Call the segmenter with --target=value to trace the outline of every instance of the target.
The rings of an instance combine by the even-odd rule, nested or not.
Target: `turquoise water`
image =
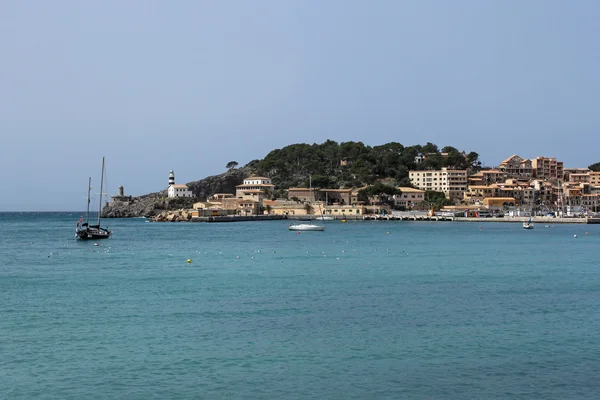
[[[393,399],[404,398],[437,399],[499,398],[548,399],[598,398],[600,391],[600,262],[600,226],[556,225],[526,231],[518,224],[384,221],[328,222],[326,232],[289,232],[286,221],[224,223],[220,224],[146,223],[144,219],[105,220],[114,233],[111,239],[97,243],[74,241],[74,230],[79,214],[0,214],[0,399],[50,398],[55,399],[219,399]]]

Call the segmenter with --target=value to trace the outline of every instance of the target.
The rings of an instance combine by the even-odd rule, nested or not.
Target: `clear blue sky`
[[[123,184],[127,194],[139,195],[166,188],[169,170],[174,168],[178,182],[187,182],[224,171],[226,162],[234,159],[241,164],[262,157],[272,149],[298,142],[361,141],[372,146],[394,141],[408,145],[430,142],[479,152],[486,165],[494,165],[515,152],[525,157],[550,156],[564,161],[567,167],[583,167],[600,160],[599,108],[600,80],[600,1],[375,0],[371,2],[346,0],[130,1],[31,1],[5,0],[0,3],[0,210],[83,210],[88,175],[98,184],[101,158],[106,155],[108,192],[112,194]]]

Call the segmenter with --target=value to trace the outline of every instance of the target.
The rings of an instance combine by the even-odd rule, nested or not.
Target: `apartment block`
[[[509,177],[514,178],[518,177],[525,178],[529,178],[533,177],[533,172],[532,161],[528,159],[524,159],[519,156],[515,154],[500,163],[497,169],[501,171]]]
[[[562,180],[564,175],[564,163],[556,160],[556,158],[542,157],[537,157],[531,160],[531,162],[533,173],[533,177],[540,179],[555,180]]]
[[[467,189],[468,181],[467,170],[450,170],[446,168],[442,168],[441,170],[425,170],[409,171],[409,177],[413,185],[423,190],[431,190],[441,192],[443,192],[448,199],[453,200],[462,200]]]

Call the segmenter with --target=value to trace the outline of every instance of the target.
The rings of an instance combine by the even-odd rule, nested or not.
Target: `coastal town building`
[[[489,208],[500,208],[513,207],[518,205],[517,200],[512,197],[488,197],[483,200],[483,205]]]
[[[400,195],[393,195],[394,206],[398,208],[411,208],[419,204],[424,202],[424,198],[425,190],[417,189],[409,187],[399,187],[396,189],[400,190]]]
[[[324,207],[323,214],[327,216],[341,217],[353,215],[354,216],[361,215],[365,215],[366,206],[337,205],[330,205]]]
[[[352,195],[353,189],[329,189],[307,188],[288,188],[288,199],[297,199],[304,202],[322,201],[325,203],[330,205],[335,204],[352,204]]]
[[[515,154],[506,159],[499,164],[498,169],[499,170],[504,173],[507,177],[512,178],[520,177],[525,178],[533,178],[533,170],[532,161],[528,159],[524,159],[519,156]]]
[[[334,204],[348,205],[352,204],[352,189],[319,189],[319,199],[324,199],[327,205],[336,205]]]
[[[310,202],[319,200],[318,189],[314,188],[308,188],[294,187],[288,189],[287,195],[288,199],[297,199],[303,202]]]
[[[470,203],[478,203],[482,202],[485,198],[498,196],[499,189],[497,185],[493,184],[494,185],[470,185],[467,190],[464,194],[464,200],[467,204]]]
[[[590,173],[570,173],[568,177],[568,182],[571,183],[591,183],[591,177]]]
[[[243,192],[249,190],[261,190],[265,196],[269,196],[273,193],[274,189],[271,178],[263,177],[257,177],[255,176],[244,179],[242,184],[236,186],[236,198],[243,198]]]
[[[220,201],[224,199],[231,198],[235,198],[234,194],[230,193],[216,193],[211,196],[210,195],[210,199],[216,201]]]
[[[183,184],[175,184],[175,177],[174,172],[175,171],[171,170],[169,176],[169,185],[167,191],[168,198],[188,197],[194,197],[192,192],[187,185]]]
[[[191,191],[187,185],[183,184],[174,184],[169,186],[168,191],[168,198],[189,197],[193,197],[193,195]]]
[[[586,174],[591,172],[589,168],[564,168],[563,171],[563,180],[565,181],[569,181],[571,173],[572,174]]]
[[[540,179],[555,180],[562,180],[564,172],[564,163],[556,160],[556,158],[543,157],[539,156],[531,160],[532,171],[533,173],[533,177]]]
[[[589,182],[592,186],[600,186],[600,171],[598,172],[589,172],[590,179]]]
[[[443,168],[440,170],[425,170],[409,171],[409,179],[413,185],[422,190],[430,190],[443,192],[448,199],[461,201],[464,197],[464,193],[467,191],[468,181],[467,170],[454,170]]]

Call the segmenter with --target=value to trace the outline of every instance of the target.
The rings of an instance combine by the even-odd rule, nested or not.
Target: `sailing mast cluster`
[[[82,218],[80,218],[77,224],[76,231],[76,238],[83,240],[96,239],[108,239],[111,235],[111,231],[106,228],[102,228],[100,224],[101,223],[102,201],[102,197],[104,174],[104,156],[102,159],[101,182],[99,198],[99,206],[97,224],[95,225],[90,225],[89,222],[90,197],[91,187],[91,177],[89,178],[88,185],[87,208],[85,223]]]

